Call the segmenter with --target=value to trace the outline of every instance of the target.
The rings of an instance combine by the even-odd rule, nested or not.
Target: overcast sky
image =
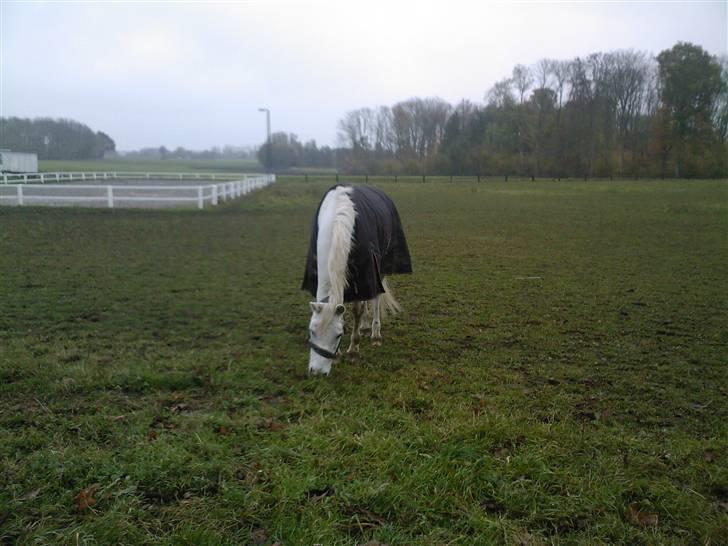
[[[161,145],[202,149],[217,145],[258,145],[265,139],[265,118],[257,107],[269,107],[274,131],[295,132],[301,140],[315,139],[320,145],[336,143],[336,124],[346,111],[366,106],[390,105],[413,96],[437,96],[454,103],[463,97],[479,103],[494,82],[509,75],[515,64],[533,65],[543,57],[566,59],[595,52],[631,48],[656,54],[682,40],[696,43],[714,55],[727,52],[727,2],[531,2],[513,3],[461,2],[456,0],[284,2],[41,2],[0,0],[0,116],[72,118],[111,135],[120,150]]]

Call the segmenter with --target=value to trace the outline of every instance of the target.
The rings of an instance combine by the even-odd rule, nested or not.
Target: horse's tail
[[[382,279],[382,283],[385,291],[381,296],[381,309],[386,313],[395,314],[401,312],[402,308],[396,299],[393,292],[391,288],[388,284],[386,279]]]

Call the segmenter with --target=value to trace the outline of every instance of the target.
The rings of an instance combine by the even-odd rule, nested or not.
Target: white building
[[[38,165],[37,154],[33,153],[29,153],[13,152],[7,149],[0,149],[0,172],[17,173],[34,173],[38,172]]]

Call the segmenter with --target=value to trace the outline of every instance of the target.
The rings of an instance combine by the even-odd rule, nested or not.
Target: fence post
[[[3,174],[3,183],[6,184],[7,184],[7,175],[5,174]]]
[[[17,184],[17,195],[18,205],[21,206],[24,204],[23,193],[23,186],[19,184],[18,186]]]
[[[218,190],[216,185],[212,185],[212,204],[217,206],[218,202]]]
[[[197,188],[198,192],[198,207],[199,209],[203,209],[204,205],[203,196],[203,190],[202,186],[198,186]]]
[[[109,208],[114,208],[113,195],[113,186],[109,185],[107,185],[107,203]]]

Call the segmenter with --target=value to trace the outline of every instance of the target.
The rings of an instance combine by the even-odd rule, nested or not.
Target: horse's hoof
[[[352,361],[358,361],[360,357],[360,353],[357,351],[347,351],[347,359],[351,360]]]
[[[372,340],[371,342],[373,346],[378,347],[382,345],[382,338],[372,338]]]

